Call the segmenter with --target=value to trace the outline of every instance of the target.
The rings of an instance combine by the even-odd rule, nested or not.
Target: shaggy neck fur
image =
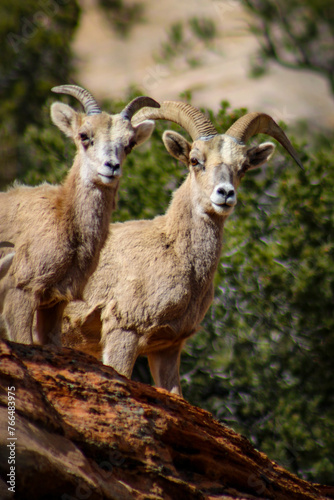
[[[77,156],[71,170],[57,193],[55,200],[56,224],[68,237],[68,244],[72,262],[72,274],[68,283],[66,275],[64,278],[67,289],[65,293],[69,292],[68,287],[72,289],[70,296],[80,294],[83,287],[90,274],[94,271],[97,265],[100,251],[108,235],[110,219],[110,215],[115,208],[117,191],[119,183],[117,181],[112,187],[106,187],[101,184],[98,188],[92,181],[81,179],[79,160]],[[75,276],[72,275],[75,270]]]
[[[96,238],[100,239],[103,234],[103,229],[107,232],[110,215],[116,204],[116,195],[119,183],[115,183],[112,187],[100,185],[98,187],[91,180],[81,179],[79,159],[77,158],[62,187],[62,191],[57,198],[58,208],[58,216],[63,219],[65,223],[69,223],[69,231],[72,232],[72,238],[77,241],[78,246],[85,245],[87,249],[94,245],[92,249],[94,254],[95,250]]]
[[[221,252],[224,223],[227,217],[218,215],[213,213],[209,214],[204,212],[199,204],[194,200],[191,176],[189,175],[183,184],[175,193],[170,206],[166,214],[166,235],[169,240],[173,242],[175,250],[178,254],[184,258],[186,267],[191,267],[199,287],[203,287],[206,282],[211,282],[217,267]]]

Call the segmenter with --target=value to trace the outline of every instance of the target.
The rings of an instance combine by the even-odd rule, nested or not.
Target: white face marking
[[[221,212],[222,210],[227,211],[230,209],[232,210],[236,204],[237,200],[236,199],[236,193],[234,187],[231,183],[227,182],[223,182],[216,185],[210,197],[213,207],[217,212]]]
[[[189,155],[190,170],[194,176],[196,182],[197,202],[201,204],[202,210],[208,213],[214,211],[214,213],[227,216],[232,212],[237,203],[236,189],[240,181],[239,170],[239,165],[243,163],[245,149],[229,138],[224,136],[216,136],[209,141],[203,141],[197,140],[193,145]]]
[[[82,165],[81,175],[87,182],[100,183],[104,185],[112,185],[119,180],[122,174],[122,165],[127,155],[135,144],[135,131],[129,120],[123,118],[119,115],[111,116],[104,113],[100,115],[92,116],[85,120],[79,131],[79,139],[81,143]]]

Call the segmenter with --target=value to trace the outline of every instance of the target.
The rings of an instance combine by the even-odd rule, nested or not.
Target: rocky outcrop
[[[171,499],[225,499],[286,499],[293,500],[334,498],[333,488],[310,484],[289,473],[253,447],[248,440],[214,420],[210,414],[165,391],[128,380],[88,355],[65,348],[30,346],[0,341],[0,409],[1,429],[0,468],[2,498],[58,500],[90,499],[94,500]],[[13,403],[15,403],[15,426],[12,417]],[[10,481],[14,483],[15,495],[10,490]],[[15,463],[7,463],[14,458]]]

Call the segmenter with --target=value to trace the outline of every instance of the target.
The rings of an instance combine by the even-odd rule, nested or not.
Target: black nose
[[[113,164],[109,161],[107,161],[106,163],[105,161],[105,166],[109,168],[112,172],[114,175],[118,170],[119,172],[120,166],[120,164],[119,163],[115,164]]]
[[[217,190],[218,194],[219,194],[226,197],[227,198],[234,196],[234,191],[233,189],[229,190],[227,190],[223,187],[219,187]]]

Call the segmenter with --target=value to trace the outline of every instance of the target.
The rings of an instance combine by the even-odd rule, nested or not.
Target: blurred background
[[[142,91],[157,99],[178,99],[185,90],[191,91],[194,105],[205,106],[217,111],[221,100],[226,99],[235,107],[240,107],[272,113],[276,119],[294,120],[306,118],[312,119],[319,125],[329,127],[334,125],[334,107],[331,88],[327,81],[309,66],[300,63],[300,71],[293,71],[288,65],[293,63],[292,56],[299,60],[300,55],[286,52],[286,65],[269,64],[264,75],[264,61],[259,52],[260,46],[267,41],[256,36],[255,26],[260,28],[266,19],[259,20],[238,0],[181,0],[160,1],[148,0],[136,4],[139,12],[134,16],[132,28],[127,21],[126,32],[120,23],[115,31],[110,30],[110,20],[102,6],[120,3],[115,1],[81,0],[82,10],[81,19],[72,44],[77,61],[78,79],[98,97],[123,98],[125,89],[135,85]],[[252,3],[256,11],[257,3],[267,16],[268,4],[256,1]],[[277,19],[272,24],[272,33],[276,37]],[[333,72],[333,53],[327,65]],[[313,55],[319,64],[322,56],[318,53]],[[326,51],[333,51],[333,46],[327,45]],[[276,49],[281,50],[279,37]],[[263,78],[250,78],[261,74]],[[117,36],[123,29],[123,37]],[[319,45],[312,50],[319,51]]]
[[[280,148],[262,174],[250,173],[241,186],[237,209],[226,224],[224,248],[216,279],[216,296],[200,331],[187,343],[181,362],[182,385],[186,399],[212,412],[217,419],[247,436],[255,446],[299,476],[313,481],[334,484],[334,317],[333,308],[334,278],[334,212],[333,207],[334,173],[333,131],[334,119],[334,3],[328,0],[101,0],[2,0],[0,7],[0,187],[3,191],[15,179],[34,185],[42,181],[61,182],[72,162],[75,149],[50,122],[49,106],[57,98],[49,91],[53,85],[72,83],[87,87],[109,112],[118,112],[131,97],[142,94],[158,99],[181,99],[200,107],[221,132],[247,111],[265,111],[283,126],[305,165],[305,172],[299,170]],[[161,134],[167,127],[179,130],[176,125],[158,122],[151,143],[133,152],[126,161],[115,220],[153,217],[166,211],[173,190],[179,186],[186,174],[182,166],[168,156],[161,142]],[[137,364],[134,377],[151,384],[145,359]],[[64,97],[65,101],[76,107],[74,100]]]

